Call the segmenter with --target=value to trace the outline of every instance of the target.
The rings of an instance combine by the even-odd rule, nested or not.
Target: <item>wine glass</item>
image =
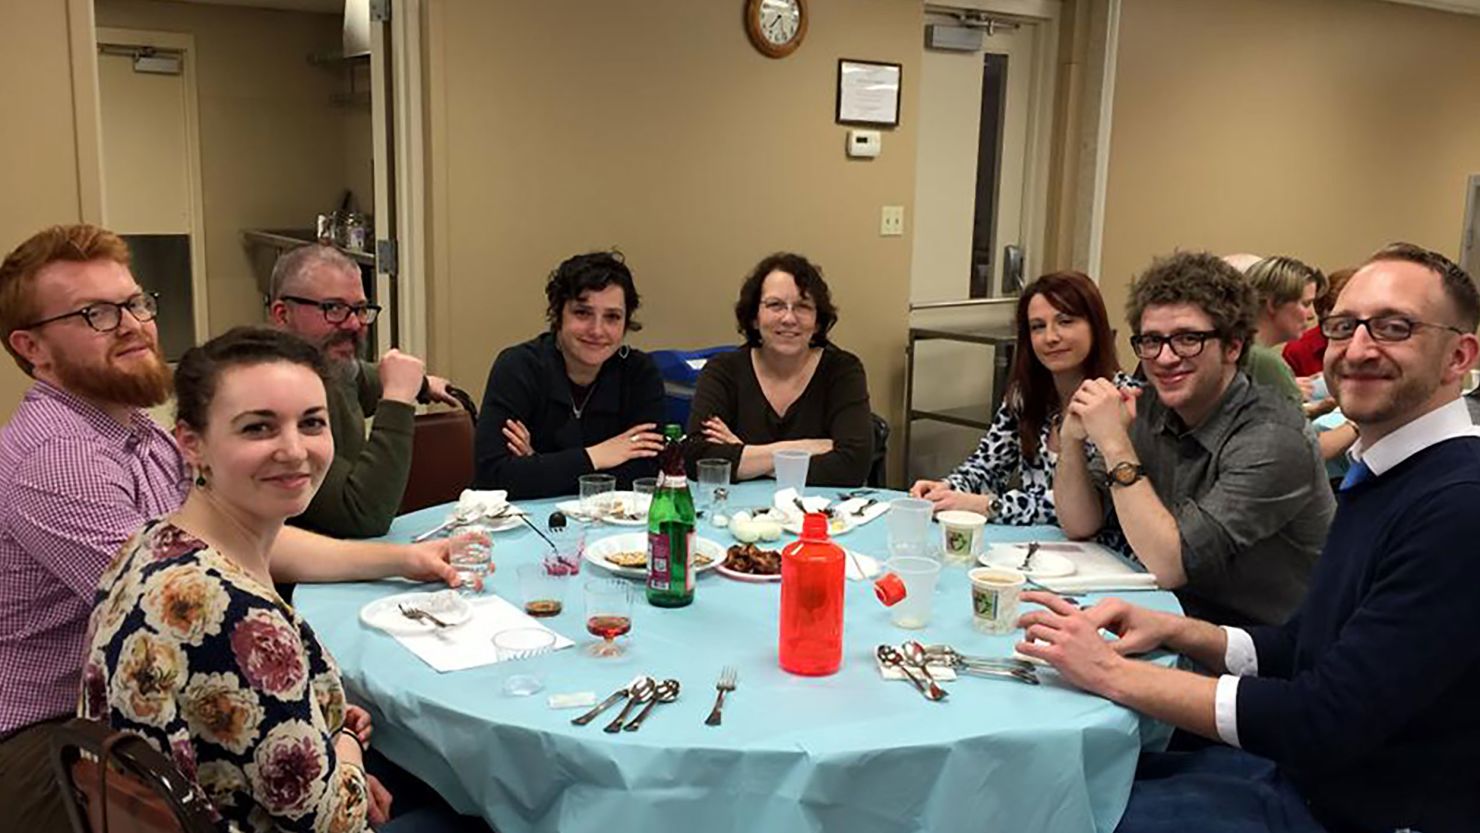
[[[614,639],[630,632],[634,590],[629,582],[615,579],[592,579],[585,584],[586,624],[588,632],[602,639],[589,645],[587,651],[591,656],[602,658],[623,656],[626,649]]]

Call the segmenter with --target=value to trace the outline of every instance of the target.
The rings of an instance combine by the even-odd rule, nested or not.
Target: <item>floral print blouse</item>
[[[144,737],[165,754],[202,789],[228,829],[248,831],[313,831],[317,833],[357,833],[368,829],[366,776],[358,766],[337,761],[332,738],[345,722],[345,696],[338,669],[307,624],[277,596],[220,553],[167,522],[154,521],[128,541],[103,577],[90,623],[79,713]]]

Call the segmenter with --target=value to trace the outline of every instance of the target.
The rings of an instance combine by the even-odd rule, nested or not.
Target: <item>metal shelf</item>
[[[915,420],[934,421],[984,431],[988,429],[1006,389],[1016,342],[1016,332],[1011,328],[983,329],[953,329],[933,327],[913,327],[909,330],[906,354],[906,393],[904,435],[904,468],[908,480],[910,460],[912,425]],[[984,408],[980,405],[934,410],[918,409],[914,407],[914,394],[916,342],[930,340],[952,341],[992,347],[994,355],[991,398]]]

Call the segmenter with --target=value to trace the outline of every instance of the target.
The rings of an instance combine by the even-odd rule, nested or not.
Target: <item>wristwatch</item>
[[[1109,483],[1114,486],[1128,487],[1144,477],[1144,469],[1140,464],[1128,461],[1123,461],[1110,468],[1107,472]]]

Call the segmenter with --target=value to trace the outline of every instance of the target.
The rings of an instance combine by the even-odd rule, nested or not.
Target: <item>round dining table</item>
[[[465,813],[482,815],[500,833],[791,831],[981,831],[1109,833],[1121,819],[1141,749],[1164,747],[1171,727],[1074,688],[1050,668],[1039,669],[1040,685],[968,675],[944,684],[950,696],[939,702],[927,701],[908,681],[884,679],[874,657],[876,646],[911,640],[948,644],[965,654],[1009,656],[1022,632],[993,637],[974,630],[966,566],[943,566],[929,623],[919,631],[895,628],[868,581],[846,581],[843,664],[832,676],[792,675],[778,666],[779,582],[742,582],[709,570],[697,577],[694,603],[673,610],[649,606],[638,592],[624,656],[604,659],[588,655],[582,587],[607,572],[588,562],[569,582],[561,615],[539,620],[576,646],[535,657],[440,674],[388,634],[361,623],[359,610],[385,595],[426,588],[399,580],[299,586],[294,603],[338,662],[352,700],[369,707],[375,722],[373,745]],[[604,733],[615,707],[587,726],[571,725],[579,710],[550,708],[547,695],[586,692],[604,698],[639,674],[682,681],[677,701],[658,706],[637,732]],[[548,545],[523,524],[494,535],[494,571],[483,590],[521,605],[515,567],[540,560]],[[883,560],[887,555],[886,516],[837,536],[837,544]],[[386,540],[405,541],[442,523],[452,507],[444,505],[399,517]],[[1058,528],[987,526],[987,542],[1063,540]],[[719,726],[706,725],[723,667],[739,671]],[[730,506],[769,504],[774,484],[764,481],[733,486]],[[546,689],[530,697],[505,694],[502,684],[513,671],[542,676]],[[1155,610],[1181,611],[1171,592],[1118,593]],[[541,527],[556,501],[519,501]],[[699,521],[699,534],[730,546],[728,531]],[[587,542],[633,531],[633,527],[597,525]]]

